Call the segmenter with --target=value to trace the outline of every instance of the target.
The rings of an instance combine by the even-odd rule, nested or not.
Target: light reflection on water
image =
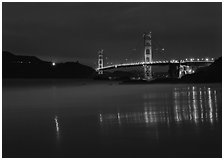
[[[60,130],[59,126],[58,117],[56,114],[54,120],[55,121],[56,133],[57,143],[61,142],[60,141]]]
[[[167,105],[159,106],[151,102],[151,98],[156,96],[155,95],[151,96],[150,94],[143,94],[143,102],[142,111],[125,112],[109,113],[104,114],[100,112],[99,116],[100,126],[106,126],[110,125],[115,127],[116,125],[121,126],[132,124],[144,124],[148,127],[153,126],[160,124],[167,124],[168,127],[172,123],[178,124],[187,123],[191,123],[197,126],[199,124],[205,123],[209,123],[212,125],[219,120],[218,112],[217,95],[217,91],[208,87],[192,86],[188,87],[175,87],[172,91],[173,105]],[[160,100],[165,102],[170,101],[169,96],[162,96]]]

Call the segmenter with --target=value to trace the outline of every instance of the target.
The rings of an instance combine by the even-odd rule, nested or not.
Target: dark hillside
[[[2,57],[3,78],[92,78],[95,74],[95,70],[92,68],[88,66],[81,64],[79,62],[75,62],[57,63],[54,67],[51,62],[44,61],[34,56],[25,56],[15,55],[9,52],[3,52]]]

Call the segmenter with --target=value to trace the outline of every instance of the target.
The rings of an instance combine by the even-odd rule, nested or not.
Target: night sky
[[[161,47],[165,48],[165,53],[154,53],[153,59],[177,59],[195,57],[212,57],[216,58],[221,56],[222,44],[222,7],[221,3],[160,3],[80,3],[75,2],[73,3],[3,3],[3,50],[22,55],[33,55],[45,60],[60,62],[63,61],[76,61],[93,66],[95,65],[97,57],[97,53],[99,49],[103,49],[108,62],[124,62],[125,57],[132,61],[143,60],[143,44],[142,33],[148,31],[152,31],[152,35],[155,40],[155,47]]]

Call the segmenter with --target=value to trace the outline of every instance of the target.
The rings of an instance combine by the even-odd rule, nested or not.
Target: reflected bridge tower
[[[98,51],[98,69],[104,68],[103,67],[103,49],[102,49]],[[98,70],[98,74],[103,74],[103,70]]]
[[[149,33],[145,33],[143,34],[144,42],[144,61],[147,63],[151,63],[152,61],[152,36],[151,32],[147,32]],[[151,66],[146,64],[145,66],[144,64],[144,75],[146,80],[148,80],[152,79],[152,68]]]

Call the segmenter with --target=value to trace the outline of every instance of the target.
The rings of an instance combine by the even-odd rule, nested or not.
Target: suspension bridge
[[[141,66],[143,67],[144,75],[143,79],[147,80],[151,80],[153,79],[152,70],[152,66],[161,66],[168,65],[170,69],[174,73],[175,73],[173,77],[177,78],[181,78],[182,76],[187,74],[191,74],[195,72],[195,68],[198,68],[203,66],[207,66],[214,62],[214,58],[204,58],[198,59],[200,58],[194,58],[177,60],[153,61],[153,56],[152,43],[152,34],[153,33],[149,32],[143,34],[144,44],[144,50],[143,55],[144,57],[144,61],[137,62],[131,63],[124,63],[109,65],[104,66],[103,50],[98,51],[98,66],[96,69],[99,75],[103,75],[103,71],[108,70],[120,68],[131,67]]]

